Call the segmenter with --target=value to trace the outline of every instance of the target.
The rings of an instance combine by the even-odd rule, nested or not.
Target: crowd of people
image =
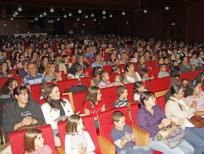
[[[181,73],[199,70],[204,70],[204,48],[203,44],[189,44],[169,40],[165,41],[157,41],[153,39],[146,40],[133,37],[110,35],[86,36],[40,36],[9,38],[2,41],[2,49],[0,49],[0,78],[9,78],[0,90],[1,120],[1,125],[7,138],[8,133],[31,125],[42,124],[50,124],[53,131],[55,146],[57,147],[61,146],[57,124],[61,120],[66,121],[65,153],[78,154],[92,154],[95,150],[95,146],[88,132],[84,130],[83,122],[81,116],[96,115],[94,119],[96,129],[98,129],[100,124],[98,120],[97,114],[106,111],[106,106],[102,99],[101,89],[113,86],[117,86],[117,93],[118,97],[113,104],[113,108],[129,107],[130,102],[127,97],[130,92],[134,95],[134,101],[139,105],[139,110],[133,119],[137,121],[139,127],[150,133],[149,145],[144,146],[134,145],[135,138],[131,129],[125,122],[125,117],[124,113],[117,111],[112,114],[112,119],[115,127],[110,132],[112,140],[115,145],[118,154],[149,153],[153,153],[152,149],[160,151],[166,154],[170,154],[174,153],[181,154],[202,154],[204,151],[204,128],[197,128],[188,119],[195,115],[200,116],[204,116],[204,93],[201,88],[204,83],[204,74],[202,71],[194,80],[190,81],[186,79],[182,80],[178,79]],[[68,100],[61,97],[62,93],[56,83],[58,81],[73,79],[80,79],[85,77],[90,77],[91,81],[84,102],[83,113],[75,113],[72,103]],[[166,96],[166,102],[164,111],[157,105],[153,93],[149,92],[145,86],[144,81],[166,77],[171,77],[170,90]],[[37,153],[50,153],[52,152],[49,146],[44,144],[43,133],[39,130],[35,128],[28,130],[25,135],[25,145],[24,149],[26,154]],[[158,133],[165,128],[173,124],[177,124],[184,131],[185,135],[173,148],[169,146],[161,140],[158,139]],[[41,107],[38,102],[34,102],[30,94],[30,85],[42,84],[41,95],[45,102]],[[134,89],[129,92],[125,84],[134,83]],[[102,68],[108,65],[112,67],[111,73]],[[116,74],[114,82],[110,81],[111,74]],[[19,76],[22,80],[22,84],[15,79],[14,76]],[[124,64],[123,68],[119,70],[118,64]],[[89,68],[92,68],[92,74],[87,73]]]

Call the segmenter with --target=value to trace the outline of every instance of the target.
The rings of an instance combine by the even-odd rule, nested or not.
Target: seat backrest
[[[135,124],[133,125],[138,126],[136,119],[138,119],[136,117],[139,109],[138,102],[134,103],[130,105],[130,109],[132,120],[132,124]]]
[[[90,116],[85,116],[81,119],[83,119],[83,121],[86,131],[88,131],[90,135],[95,146],[96,150],[95,149],[96,154],[100,154],[100,149],[98,141],[97,133],[95,125],[95,120],[94,122],[95,115],[88,115]]]
[[[84,112],[83,109],[84,104],[86,97],[87,91],[85,91],[81,92],[73,93],[73,100],[75,111],[76,112],[84,113],[82,112]]]
[[[111,132],[114,127],[114,124],[112,120],[112,114],[113,112],[118,110],[124,113],[126,118],[126,125],[127,123],[130,127],[131,125],[131,121],[129,115],[128,107],[123,107],[121,108],[113,109],[100,113],[99,113],[98,117],[99,123],[100,135],[106,138],[110,141],[111,141]]]
[[[84,77],[86,78],[81,78],[81,83],[86,86],[89,87],[90,87],[90,85],[91,77]]]
[[[103,70],[107,72],[108,72],[109,76],[112,72],[112,65],[105,65],[107,66],[103,66]]]
[[[127,86],[128,94],[128,100],[132,102],[133,100],[134,102],[134,92],[133,91],[134,87],[134,83],[128,83],[130,84],[125,84],[126,88]]]
[[[41,88],[41,84],[33,84],[35,85],[30,85],[30,90],[32,99],[37,103],[41,105],[46,101],[43,99],[41,99],[42,93]]]
[[[117,94],[116,90],[117,92],[117,86],[112,86],[114,87],[102,88],[101,91],[102,97],[102,101],[105,103],[106,109],[112,109],[114,107],[114,103],[117,99],[118,98]]]
[[[19,131],[15,131],[8,134],[9,140],[11,146],[12,154],[23,154],[24,152],[24,135],[26,132],[26,130],[21,130]],[[48,145],[49,145],[53,152],[53,154],[57,154],[56,149],[55,151],[55,146],[54,142],[53,133],[50,125],[44,125],[42,126],[36,127],[42,131],[44,139],[44,143]]]
[[[166,77],[162,78],[159,78],[151,80],[146,80],[145,82],[145,86],[148,90],[152,92],[156,92],[168,89],[170,88],[170,77]]]
[[[73,86],[77,86],[78,84],[78,80],[76,79],[66,79],[68,80],[58,81],[57,84],[61,92],[63,92]]]
[[[198,71],[193,71],[182,73],[180,75],[180,79],[184,79],[191,80],[195,79],[196,76],[201,72],[203,72],[203,70],[196,70]]]
[[[96,149],[96,153],[98,154],[100,150],[97,138],[96,128],[94,122],[94,116],[92,115],[88,116],[86,116],[82,117],[86,132],[87,131],[88,131],[91,137],[93,142],[94,142]],[[58,127],[60,139],[62,147],[65,148],[65,142],[66,130],[65,126],[66,128],[66,121],[61,121],[59,122],[58,123]]]
[[[158,107],[159,105],[164,112],[165,109],[166,100],[165,102],[165,96],[160,96],[162,97],[157,97],[156,100]]]

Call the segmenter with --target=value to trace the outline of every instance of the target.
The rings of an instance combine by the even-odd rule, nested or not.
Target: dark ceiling
[[[129,12],[138,11],[146,9],[162,9],[166,6],[170,6],[170,8],[173,8],[180,3],[184,2],[186,0],[1,0],[0,3],[0,18],[3,18],[12,17],[15,12],[18,12],[18,15],[14,16],[16,18],[29,17],[34,18],[32,17],[36,17],[40,18],[40,14],[47,13],[46,17],[62,17],[66,14],[68,19],[69,15],[67,15],[71,12],[73,17],[74,16],[78,15],[78,9],[82,9],[82,13],[81,16],[91,15],[91,14],[103,16],[102,11],[106,9],[106,15],[111,15],[109,14],[115,15],[120,14],[121,16],[122,11],[125,11],[127,15]],[[54,8],[54,12],[52,13],[50,12],[50,8]],[[18,10],[19,5],[22,9],[22,11],[18,11]]]

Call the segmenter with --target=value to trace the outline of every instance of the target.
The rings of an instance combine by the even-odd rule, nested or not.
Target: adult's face
[[[30,75],[35,76],[37,72],[37,69],[35,64],[29,64],[28,66],[28,70],[29,74],[32,74]]]

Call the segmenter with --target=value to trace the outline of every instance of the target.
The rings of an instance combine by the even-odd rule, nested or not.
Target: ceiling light
[[[12,17],[9,19],[12,21],[15,19]]]
[[[14,13],[17,17],[18,13],[16,10]]]
[[[104,11],[103,9],[102,14],[105,15],[106,13],[105,9]]]
[[[111,19],[113,17],[111,13],[109,16]]]
[[[80,18],[77,18],[77,21],[80,21]]]
[[[47,16],[47,13],[45,12],[42,14],[45,16]]]
[[[175,26],[176,24],[177,23],[173,22],[172,21],[171,26]]]
[[[85,15],[85,18],[88,19],[88,15]]]
[[[64,14],[64,18],[67,18],[67,16],[68,15]]]
[[[54,12],[54,8],[50,8],[50,12],[53,13]]]
[[[106,16],[101,17],[104,19],[106,19]]]
[[[80,10],[79,8],[78,13],[81,14],[82,12],[81,8]]]
[[[171,8],[168,6],[166,6],[165,9],[167,11]]]
[[[43,18],[43,15],[41,13],[39,17],[42,18]]]
[[[93,21],[95,22],[96,20],[94,17]]]
[[[94,17],[94,14],[92,12],[91,17]]]
[[[125,11],[123,11],[122,14],[124,17],[126,15]]]
[[[19,12],[22,12],[22,7],[19,6],[18,9]]]
[[[69,15],[70,18],[72,15],[72,13],[67,14]]]
[[[60,21],[60,18],[58,16],[57,21]]]
[[[145,15],[147,13],[149,12],[146,10],[144,10]]]
[[[37,21],[38,21],[38,18],[36,16],[34,20]]]

